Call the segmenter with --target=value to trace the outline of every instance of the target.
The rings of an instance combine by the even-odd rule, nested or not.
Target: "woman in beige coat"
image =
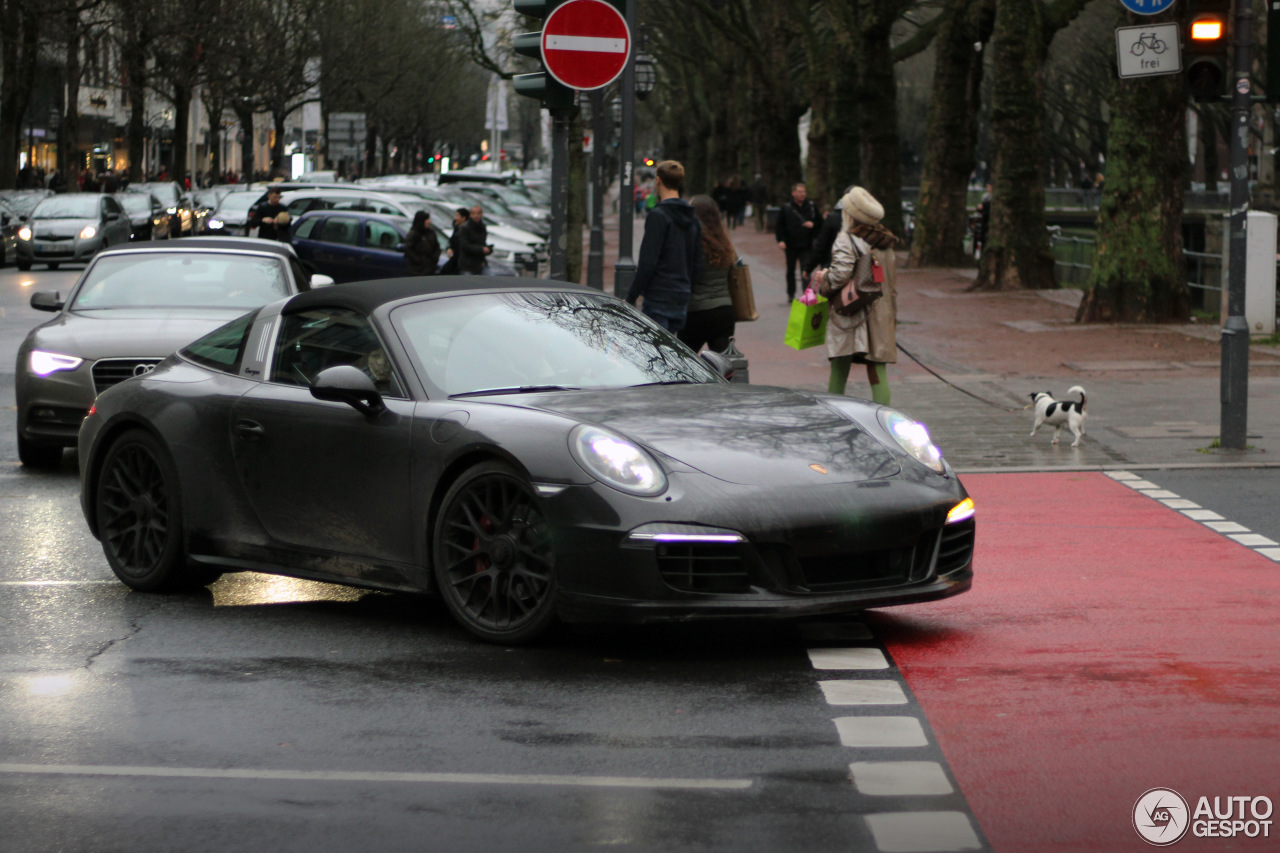
[[[880,224],[884,213],[882,205],[862,187],[852,187],[841,200],[843,227],[833,246],[831,267],[826,271],[820,289],[824,295],[836,295],[850,279],[859,256],[869,251],[884,269],[883,295],[868,308],[847,317],[830,311],[826,336],[826,344],[830,365],[829,392],[844,395],[851,366],[854,362],[865,363],[873,400],[883,405],[891,403],[886,364],[896,362],[896,270],[893,249],[898,239]]]

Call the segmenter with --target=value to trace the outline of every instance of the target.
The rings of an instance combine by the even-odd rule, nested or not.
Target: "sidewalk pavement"
[[[1217,325],[1077,325],[1073,319],[1081,292],[1069,290],[1004,293],[967,293],[974,270],[904,269],[905,254],[899,253],[898,342],[922,364],[901,353],[889,372],[893,406],[924,422],[951,464],[960,472],[1125,469],[1180,467],[1280,467],[1280,346],[1250,348],[1247,450],[1216,450],[1220,418],[1220,346]],[[760,320],[737,325],[736,344],[748,358],[750,382],[825,391],[829,366],[822,346],[797,352],[782,344],[790,307],[785,298],[783,255],[770,233],[757,233],[751,221],[730,233],[738,251],[751,266]],[[1072,436],[1065,428],[1059,445],[1051,445],[1052,429],[1044,426],[1031,438],[1030,392],[1048,390],[1060,399],[1076,399],[1066,391],[1077,384],[1088,392],[1086,435],[1077,449],[1070,446]],[[616,217],[606,223],[606,290],[611,292],[617,239]],[[847,394],[870,397],[863,371],[855,364]],[[634,237],[638,255],[644,221],[638,218]],[[923,364],[947,381],[930,374]]]

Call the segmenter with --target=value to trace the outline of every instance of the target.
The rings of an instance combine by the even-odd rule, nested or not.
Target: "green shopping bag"
[[[819,296],[817,304],[807,305],[797,299],[792,302],[784,342],[788,346],[800,350],[821,345],[825,340],[829,305],[827,298]]]

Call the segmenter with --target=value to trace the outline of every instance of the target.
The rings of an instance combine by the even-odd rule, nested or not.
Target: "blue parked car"
[[[338,283],[409,275],[404,255],[404,243],[412,222],[405,217],[348,210],[313,210],[304,214],[295,221],[291,236],[291,242],[299,258],[317,272],[331,277]],[[489,262],[487,275],[514,276],[518,273],[512,266],[498,262]],[[448,235],[432,224],[442,247],[448,246]],[[440,260],[441,267],[447,260],[447,254],[442,252]]]

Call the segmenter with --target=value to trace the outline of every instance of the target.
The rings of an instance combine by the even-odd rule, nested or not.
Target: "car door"
[[[336,282],[346,282],[361,279],[361,248],[359,244],[361,221],[357,216],[334,215],[326,218],[325,222],[312,231],[312,238],[315,245],[313,263],[319,271],[334,278]]]
[[[362,276],[370,279],[403,276],[408,275],[406,259],[403,253],[404,235],[390,222],[378,219],[369,218],[364,221],[361,235],[362,249],[360,260]]]
[[[109,196],[102,196],[104,230],[107,238],[104,244],[118,245],[129,242],[132,229],[128,217],[115,199]]]
[[[237,474],[257,517],[270,536],[302,554],[321,552],[378,564],[412,564],[415,549],[410,507],[410,460],[413,405],[387,361],[386,351],[368,319],[353,310],[333,307],[282,315],[277,322],[270,364],[263,367],[270,378],[235,401],[231,419],[233,450]],[[387,411],[368,417],[346,404],[318,400],[310,394],[309,384],[322,369],[349,364],[364,370],[383,392]],[[337,560],[329,562],[329,572],[359,575],[374,569]]]

